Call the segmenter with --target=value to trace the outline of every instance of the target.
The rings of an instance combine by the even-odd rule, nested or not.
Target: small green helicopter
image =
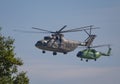
[[[87,61],[91,59],[96,61],[99,57],[104,56],[110,56],[111,52],[111,50],[110,45],[100,45],[98,46],[88,47],[87,49],[80,51],[77,53],[77,57],[81,58],[81,62],[83,59],[86,59],[86,62],[89,62]],[[101,47],[103,46],[108,46],[108,50],[107,53],[105,53],[97,51],[94,49],[92,48]]]

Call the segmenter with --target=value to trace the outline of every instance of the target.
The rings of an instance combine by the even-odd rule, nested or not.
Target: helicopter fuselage
[[[96,49],[90,49],[90,48],[80,51],[77,53],[77,57],[81,58],[82,61],[84,59],[82,58],[86,59],[87,62],[88,60],[89,59],[94,59],[96,62],[96,58],[97,59],[101,56],[110,56],[111,52],[111,49],[110,46],[107,52],[108,53],[104,53],[94,50]]]
[[[52,39],[50,38],[52,37],[47,36],[49,37],[44,37],[44,39],[37,41],[37,43],[35,45],[36,47],[43,50],[43,51],[47,50],[48,51],[58,52],[66,54],[68,52],[70,52],[74,50],[79,46],[80,42],[71,40],[68,40],[64,38],[61,38],[61,43],[59,39],[58,40]]]
[[[96,58],[97,60],[101,55],[102,54],[94,49],[86,49],[82,51],[80,51],[78,52],[77,57],[80,57],[82,61],[82,58],[86,59],[87,62],[88,60],[89,59],[94,59],[96,62]]]

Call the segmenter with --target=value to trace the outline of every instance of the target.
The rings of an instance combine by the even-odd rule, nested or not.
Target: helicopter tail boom
[[[104,56],[110,56],[111,54],[111,50],[113,49],[109,48],[107,53],[106,54],[104,53],[100,53]]]

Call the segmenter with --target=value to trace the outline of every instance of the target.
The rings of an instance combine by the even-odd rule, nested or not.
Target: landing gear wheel
[[[82,57],[81,60],[82,61],[83,61]]]
[[[53,52],[53,55],[57,55],[57,52]]]
[[[42,52],[43,53],[45,53],[44,49]]]
[[[67,52],[63,52],[63,54],[67,54]]]
[[[88,62],[88,59],[85,61]]]

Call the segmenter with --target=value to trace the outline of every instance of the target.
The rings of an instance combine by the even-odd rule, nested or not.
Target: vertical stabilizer
[[[106,54],[104,53],[100,53],[104,56],[110,56],[111,52],[111,50],[113,49],[109,48],[107,53]]]
[[[86,45],[84,45],[90,47],[91,43],[92,43],[96,36],[97,35],[90,35],[85,41]]]
[[[107,53],[107,56],[110,56],[111,52],[112,49],[110,47]]]

